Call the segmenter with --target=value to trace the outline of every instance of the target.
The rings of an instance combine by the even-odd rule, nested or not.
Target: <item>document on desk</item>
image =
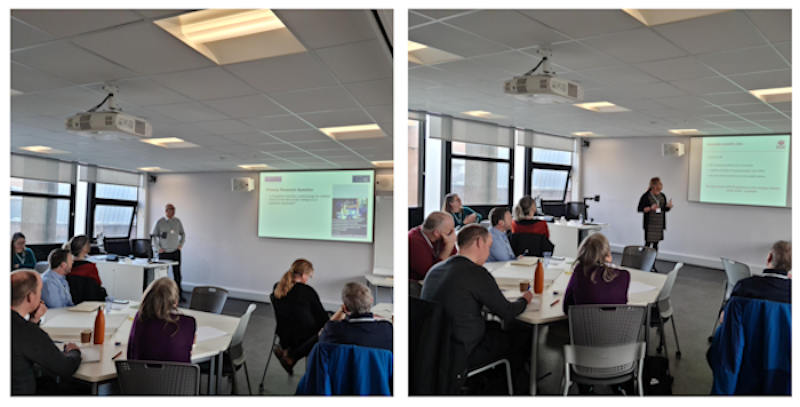
[[[215,339],[226,335],[226,332],[216,328],[209,326],[199,326],[196,333],[197,338],[196,341],[198,343],[209,340]]]
[[[635,281],[631,281],[628,290],[628,295],[646,292],[651,291],[657,288],[651,285]]]
[[[102,345],[79,345],[80,350],[81,354],[81,359],[82,363],[100,362],[101,356],[101,349]]]
[[[68,311],[77,312],[89,312],[96,311],[101,304],[85,301],[81,303],[72,307],[67,308]]]

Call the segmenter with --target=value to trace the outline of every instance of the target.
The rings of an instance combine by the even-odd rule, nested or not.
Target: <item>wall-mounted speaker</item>
[[[662,145],[662,156],[667,157],[680,157],[685,155],[685,145],[682,143],[666,143]]]
[[[375,187],[377,191],[393,191],[393,174],[377,174],[375,180],[376,178],[376,185]]]
[[[156,183],[157,181],[157,177],[154,175],[148,175],[148,181],[151,183]]]
[[[250,177],[240,177],[236,178],[231,178],[231,188],[232,192],[249,192],[254,190],[254,179]]]

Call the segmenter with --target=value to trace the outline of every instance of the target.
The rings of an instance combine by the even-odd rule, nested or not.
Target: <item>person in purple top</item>
[[[127,360],[144,360],[191,363],[191,352],[195,339],[197,325],[193,317],[179,314],[177,310],[180,295],[177,284],[171,279],[165,277],[159,279],[152,283],[145,293],[131,328],[127,351]]]
[[[572,276],[567,286],[564,299],[563,307],[565,314],[571,305],[596,304],[625,304],[629,301],[627,294],[630,281],[630,275],[628,271],[609,266],[612,260],[609,243],[606,237],[599,233],[595,233],[585,238],[578,251],[578,255]]]

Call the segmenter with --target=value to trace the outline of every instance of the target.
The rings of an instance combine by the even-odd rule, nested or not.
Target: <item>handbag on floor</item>
[[[672,395],[672,385],[674,380],[669,371],[669,361],[666,357],[660,356],[646,356],[644,361],[643,376],[644,391],[645,395]]]

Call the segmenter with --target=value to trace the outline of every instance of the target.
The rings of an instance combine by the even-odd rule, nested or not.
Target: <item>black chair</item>
[[[522,255],[542,257],[544,252],[554,252],[554,245],[544,234],[518,233],[516,234],[512,234],[510,241],[512,249],[516,256]]]
[[[200,383],[200,369],[198,365],[184,363],[130,360],[117,360],[115,364],[121,395],[171,395],[194,396],[199,395]]]
[[[456,375],[459,370],[455,365],[453,345],[450,339],[451,333],[451,325],[446,321],[443,309],[438,303],[414,297],[409,297],[409,395],[437,395],[458,394],[459,385]]]
[[[86,301],[97,301],[104,302],[108,294],[106,290],[93,279],[89,277],[68,274],[66,277],[70,289],[70,293],[73,301],[76,304]]]
[[[259,388],[260,393],[263,393],[264,387],[264,383],[269,364],[271,360],[272,355],[274,346],[278,343],[279,339],[277,331],[277,312],[275,306],[275,299],[274,294],[271,293],[269,296],[271,306],[273,310],[273,314],[275,318],[275,330],[273,334],[273,339],[272,343],[267,350],[268,357],[263,374],[262,375],[262,379]]]
[[[132,250],[132,254],[137,258],[141,258],[152,259],[153,257],[152,243],[150,239],[132,239],[131,242]]]
[[[197,310],[217,314],[221,313],[226,301],[228,295],[228,291],[222,288],[210,286],[198,286],[193,289],[189,309]]]
[[[419,281],[411,280],[409,280],[409,296],[412,297],[416,298],[420,298],[421,295],[422,285]]]
[[[645,271],[650,271],[653,269],[657,255],[657,250],[651,247],[639,246],[626,246],[623,250],[623,255],[621,265],[625,267],[629,267]]]

